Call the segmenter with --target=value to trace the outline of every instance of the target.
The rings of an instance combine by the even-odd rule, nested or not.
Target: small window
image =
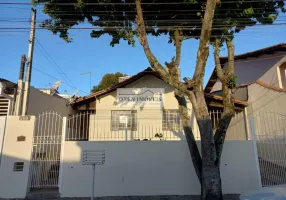
[[[135,131],[137,130],[137,111],[129,110],[125,111],[111,111],[111,130],[114,131],[127,130],[125,129]]]
[[[14,165],[13,171],[23,171],[24,167],[24,162],[15,162]]]
[[[163,113],[163,117],[162,126],[163,131],[169,130],[170,131],[175,131],[182,130],[181,120],[180,118],[179,111],[177,110],[164,110]]]

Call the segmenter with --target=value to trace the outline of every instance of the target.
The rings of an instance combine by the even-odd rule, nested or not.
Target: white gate
[[[64,130],[63,127],[64,122],[63,118],[58,114],[54,112],[47,112],[40,115],[36,118],[35,125],[35,129],[33,141],[33,148],[31,158],[31,162],[29,182],[29,186],[30,190],[36,189],[49,188],[58,188],[59,182],[59,177],[61,154],[61,148],[62,138]]]
[[[263,113],[259,113],[255,115],[251,118],[251,128],[254,134],[256,141],[257,151],[260,171],[262,186],[270,186],[286,184],[286,115],[278,113],[272,112],[265,112]]]

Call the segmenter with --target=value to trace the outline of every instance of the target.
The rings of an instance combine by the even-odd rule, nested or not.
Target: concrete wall
[[[276,64],[281,61],[281,59],[285,58],[286,52],[276,52],[276,53],[252,58],[235,60],[235,75],[238,77],[237,82],[238,85],[251,83],[261,78],[265,83],[269,84],[273,84],[278,78],[277,72],[277,68]],[[221,84],[219,80],[218,80],[211,91],[212,92],[216,91],[221,90]],[[274,68],[272,67],[275,66]]]
[[[61,115],[62,116],[68,116],[68,115],[73,113],[72,109],[67,100],[63,98],[49,95],[33,87],[30,87],[30,91],[28,107],[27,112],[28,115],[36,115],[36,116],[43,113],[44,112],[54,111]]]
[[[64,153],[64,158],[61,194],[62,197],[87,197],[91,195],[92,171],[92,166],[82,166],[82,155],[84,150],[106,150],[106,163],[102,166],[96,167],[95,190],[95,196],[120,196],[153,195],[179,195],[200,194],[200,186],[193,167],[187,145],[184,141],[178,141],[168,142],[156,141],[152,142],[148,141],[140,142],[132,141],[134,142],[65,142]],[[224,148],[221,164],[221,174],[224,194],[235,194],[259,188],[253,145],[252,141],[227,141]]]
[[[2,158],[0,170],[0,198],[23,198],[26,196],[28,179],[30,162],[29,162],[31,154],[32,147],[33,131],[34,127],[35,117],[31,116],[30,120],[21,121],[18,116],[8,116],[7,119],[6,129],[5,133],[3,150],[2,154]],[[23,171],[13,171],[14,163],[16,162],[24,162],[24,167]],[[25,141],[17,141],[17,136],[24,136],[26,137]]]

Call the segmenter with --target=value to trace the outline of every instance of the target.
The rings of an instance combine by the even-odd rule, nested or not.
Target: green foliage
[[[233,89],[234,88],[237,86],[237,82],[238,76],[234,76],[233,79],[230,79],[226,80],[226,82],[229,88]]]
[[[100,85],[94,86],[93,87],[93,88],[91,92],[95,92],[105,89],[114,85],[118,83],[119,83],[119,77],[127,76],[125,75],[127,74],[123,74],[119,72],[115,73],[111,73],[105,74],[102,78],[102,79],[99,84]]]
[[[61,0],[32,0],[33,4],[42,3],[46,3],[42,11],[51,18],[46,20],[42,21],[41,26],[51,31],[55,34],[59,33],[61,38],[68,42],[72,41],[68,34],[70,29],[85,21],[89,22],[95,28],[91,32],[91,37],[98,38],[105,34],[111,35],[111,40],[110,45],[119,44],[121,39],[126,41],[131,45],[135,46],[135,37],[139,36],[135,28],[136,8],[133,0]],[[177,0],[178,4],[161,4],[171,2],[168,0],[145,0],[142,6],[147,34],[157,36],[168,34],[170,38],[169,42],[173,42],[173,32],[175,28],[180,28],[184,39],[191,38],[196,38],[200,35],[202,22],[201,18],[204,16],[204,9],[206,0]],[[231,38],[234,34],[244,30],[247,26],[252,26],[258,23],[267,24],[273,23],[277,18],[280,11],[285,12],[285,6],[284,1],[278,0],[245,1],[241,0],[236,1],[230,0],[221,0],[215,12],[215,16],[213,24],[212,39],[216,37],[220,37],[224,40],[226,37]]]

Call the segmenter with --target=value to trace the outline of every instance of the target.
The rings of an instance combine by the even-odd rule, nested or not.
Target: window
[[[127,125],[127,130],[137,131],[137,111],[129,110],[126,111],[111,111],[111,130],[114,131],[125,130]]]
[[[24,162],[15,162],[14,164],[13,171],[23,171],[24,166]]]
[[[182,129],[180,115],[178,110],[164,110],[163,113],[163,120],[162,125],[163,131],[169,130],[170,131],[177,131]]]

